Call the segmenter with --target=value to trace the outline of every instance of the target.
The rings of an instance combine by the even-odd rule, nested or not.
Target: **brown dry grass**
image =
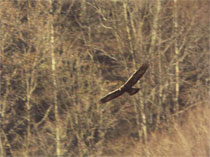
[[[150,136],[148,143],[144,145],[140,142],[135,144],[125,137],[121,138],[121,140],[118,140],[113,143],[112,150],[116,150],[116,152],[111,152],[115,155],[108,154],[106,155],[117,156],[139,156],[137,157],[146,156],[152,156],[156,157],[161,156],[167,157],[172,156],[182,156],[186,157],[187,156],[192,157],[190,156],[199,157],[205,157],[210,156],[210,107],[208,102],[202,104],[198,104],[193,108],[185,112],[180,114],[169,128],[158,131],[153,132]],[[121,148],[117,151],[116,148]]]

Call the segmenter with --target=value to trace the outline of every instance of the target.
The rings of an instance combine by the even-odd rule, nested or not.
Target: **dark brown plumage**
[[[133,95],[137,93],[140,89],[138,88],[132,88],[132,86],[134,86],[137,82],[144,74],[148,68],[149,66],[148,62],[146,62],[127,80],[125,84],[123,84],[120,88],[113,91],[107,94],[107,95],[100,99],[101,104],[102,103],[105,103],[113,99],[118,97],[126,92],[130,94],[128,95]]]

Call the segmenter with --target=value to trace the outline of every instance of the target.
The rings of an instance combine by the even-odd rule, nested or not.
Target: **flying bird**
[[[144,74],[148,68],[149,66],[148,62],[145,62],[124,84],[118,89],[115,90],[107,94],[107,95],[100,99],[101,104],[102,103],[105,103],[111,100],[120,96],[126,92],[130,95],[133,95],[137,93],[140,89],[141,88],[133,88],[133,87]]]

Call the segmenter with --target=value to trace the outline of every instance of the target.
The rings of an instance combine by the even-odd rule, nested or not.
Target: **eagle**
[[[129,79],[119,88],[113,91],[112,91],[102,98],[100,99],[100,103],[105,103],[111,100],[120,96],[126,92],[130,95],[133,95],[137,93],[140,89],[141,88],[133,88],[133,87],[144,74],[147,70],[149,66],[148,62],[144,62],[146,63],[143,63],[141,67],[135,72],[131,75]]]

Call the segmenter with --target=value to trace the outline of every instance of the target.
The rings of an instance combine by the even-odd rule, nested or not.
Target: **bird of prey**
[[[105,103],[111,100],[120,96],[126,92],[130,95],[133,95],[137,93],[140,89],[141,88],[133,88],[133,87],[137,82],[144,74],[148,68],[149,66],[148,62],[145,62],[131,77],[127,80],[125,84],[123,84],[120,88],[113,91],[107,94],[107,95],[100,99],[101,104],[102,103]]]

